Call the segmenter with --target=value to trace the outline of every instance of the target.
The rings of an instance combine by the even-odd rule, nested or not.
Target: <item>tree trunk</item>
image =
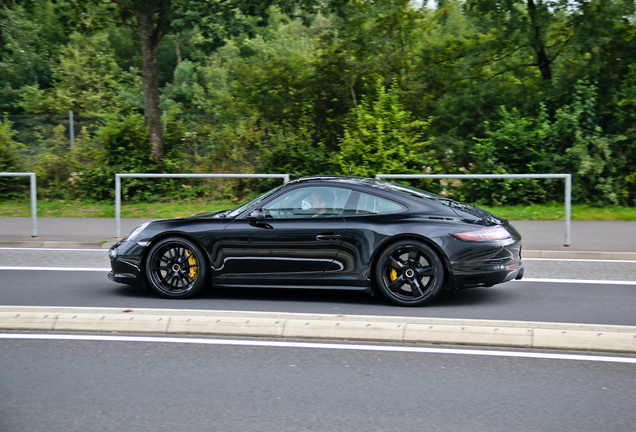
[[[137,22],[141,38],[143,66],[142,65],[143,87],[143,93],[145,113],[145,121],[150,133],[151,151],[154,158],[159,161],[163,160],[164,154],[163,143],[161,133],[161,115],[159,94],[158,63],[158,47],[163,35],[161,24],[156,22],[153,18],[152,13],[145,13],[141,11],[136,11]]]
[[[542,35],[542,31],[539,14],[537,7],[533,0],[527,0],[528,11],[533,30],[532,40],[531,44],[537,58],[537,65],[541,73],[543,80],[548,81],[552,79],[551,62],[548,56]]]

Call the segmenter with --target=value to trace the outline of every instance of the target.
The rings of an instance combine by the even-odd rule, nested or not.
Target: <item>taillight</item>
[[[509,232],[503,227],[498,227],[494,228],[491,228],[480,230],[466,232],[453,234],[455,236],[463,240],[470,241],[502,240],[510,237]]]

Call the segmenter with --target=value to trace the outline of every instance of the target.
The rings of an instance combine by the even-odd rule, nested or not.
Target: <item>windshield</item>
[[[284,184],[273,189],[254,199],[232,211],[228,213],[224,217],[231,218],[235,218],[249,208],[256,205],[285,186]]]

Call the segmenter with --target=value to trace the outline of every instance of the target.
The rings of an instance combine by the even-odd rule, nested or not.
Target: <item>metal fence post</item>
[[[564,246],[569,247],[571,246],[571,201],[572,179],[572,174],[566,174],[565,181],[565,210],[566,232],[566,237]]]
[[[30,193],[31,209],[32,231],[32,237],[37,237],[37,195],[36,191],[37,185],[36,178],[36,174],[32,172],[0,172],[0,176],[5,177],[30,177]]]
[[[37,237],[37,195],[36,188],[37,190],[36,177],[36,173],[30,173],[30,188],[31,208],[32,230],[32,237]]]
[[[121,174],[115,174],[115,209],[116,227],[116,231],[115,238],[120,238],[121,230],[121,223],[120,219],[121,211]]]
[[[75,140],[74,127],[74,118],[73,111],[69,111],[69,126],[70,140],[70,144],[71,148],[74,147]]]

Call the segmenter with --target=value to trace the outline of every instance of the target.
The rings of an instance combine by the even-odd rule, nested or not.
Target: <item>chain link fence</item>
[[[71,149],[75,144],[75,139],[85,129],[92,131],[105,123],[105,117],[80,115],[69,112],[68,114],[50,115],[4,115],[3,119],[12,123],[11,129],[15,133],[13,140],[23,145],[21,152],[28,157],[35,157],[55,146],[67,145]]]

